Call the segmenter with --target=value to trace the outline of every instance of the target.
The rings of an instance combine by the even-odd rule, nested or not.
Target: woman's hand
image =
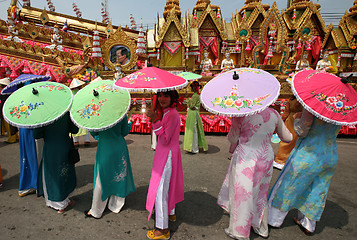
[[[150,118],[150,122],[151,122],[155,121],[158,117],[158,114],[154,111],[151,109],[150,108],[147,112],[147,116]]]
[[[293,115],[294,120],[295,119],[301,118],[302,114],[302,112],[299,112]]]

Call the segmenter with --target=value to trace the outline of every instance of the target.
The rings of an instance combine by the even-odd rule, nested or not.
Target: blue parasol
[[[50,80],[49,79],[52,77],[48,76],[41,75],[27,74],[22,74],[18,77],[4,88],[1,92],[2,95],[6,95],[10,94],[14,92],[18,89],[18,85],[30,81],[37,82]]]

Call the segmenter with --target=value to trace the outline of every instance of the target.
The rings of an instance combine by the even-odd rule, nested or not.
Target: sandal
[[[62,214],[70,208],[75,204],[75,201],[74,200],[70,200],[70,201],[67,206],[63,209],[57,211],[58,214]]]
[[[93,218],[99,220],[97,219],[101,219],[100,218],[95,217],[88,212],[91,210],[85,210],[84,212],[85,218]]]
[[[176,215],[177,214],[172,214],[174,215],[169,215],[169,221],[174,222],[176,222],[176,218],[177,220]]]
[[[313,235],[313,232],[311,232],[304,227],[302,225],[300,221],[301,220],[298,220],[295,216],[293,219],[295,223],[296,224],[297,224],[304,233],[309,236]]]
[[[170,239],[170,232],[169,230],[166,234],[158,235],[160,236],[155,236],[154,232],[156,231],[160,231],[157,229],[153,229],[155,230],[151,230],[147,232],[147,237],[150,239]]]

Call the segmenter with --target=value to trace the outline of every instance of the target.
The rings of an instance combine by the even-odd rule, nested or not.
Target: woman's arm
[[[44,128],[42,127],[40,128],[35,128],[33,131],[33,136],[35,139],[39,139],[44,137]]]
[[[193,94],[193,96],[189,99],[187,103],[188,107],[192,110],[196,110],[196,107],[195,107],[197,103],[198,100],[199,102],[199,95],[197,94]]]
[[[231,144],[237,144],[239,140],[241,129],[242,124],[244,117],[233,117],[232,120],[232,122],[230,130],[227,136],[228,139]]]
[[[297,135],[302,138],[306,137],[310,129],[313,122],[314,117],[311,113],[304,109],[300,118],[298,114],[295,115],[297,116],[294,122],[294,129]]]
[[[177,119],[176,114],[169,113],[162,119],[164,120],[159,120],[155,122],[152,124],[153,128],[153,130],[158,137],[160,137],[160,141],[165,145],[166,145],[170,142],[172,137],[174,134],[178,124],[178,127],[180,123],[179,116]]]
[[[128,120],[126,115],[121,121],[122,121],[121,130],[122,135],[123,137],[127,136],[130,132],[132,124],[132,122],[129,122],[128,124]]]
[[[293,136],[292,134],[286,126],[284,122],[278,113],[276,111],[276,114],[278,118],[278,122],[275,130],[277,133],[280,139],[284,142],[288,143],[292,141],[293,140]]]

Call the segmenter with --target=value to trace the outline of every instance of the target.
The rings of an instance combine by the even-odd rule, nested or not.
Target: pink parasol
[[[337,76],[324,71],[308,70],[303,70],[294,75],[292,82],[292,90],[297,99],[304,107],[307,110],[315,116],[327,122],[339,125],[353,125],[357,124],[357,92],[347,83],[347,79],[342,79]]]
[[[145,90],[152,91],[165,91],[177,89],[185,87],[189,83],[183,78],[175,75],[171,73],[161,69],[154,67],[148,67],[137,71],[125,77],[120,79],[115,82],[114,86],[132,91],[141,91]]]
[[[274,76],[264,70],[251,68],[238,68],[220,74],[208,82],[204,87],[201,93],[201,104],[210,112],[220,115],[239,117],[250,115],[260,112],[275,102],[280,93],[280,83]]]

